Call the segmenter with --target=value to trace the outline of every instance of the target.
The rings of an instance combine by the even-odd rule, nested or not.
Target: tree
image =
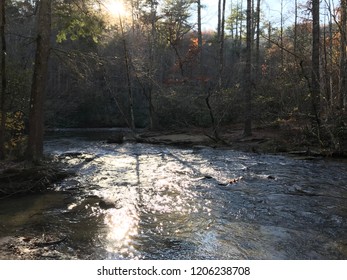
[[[320,141],[320,0],[312,0],[312,22],[313,26],[312,33],[312,74],[311,72],[312,80],[311,98],[312,104],[312,112],[315,118],[317,124],[318,132],[318,138]]]
[[[154,97],[159,84],[158,80],[158,76],[160,72],[161,65],[157,62],[160,55],[159,43],[161,34],[158,30],[158,23],[161,17],[158,12],[159,1],[154,0],[143,0],[138,2],[133,9],[133,14],[134,12],[141,16],[135,16],[138,20],[137,24],[139,32],[134,38],[129,39],[133,41],[138,41],[140,36],[144,42],[141,45],[137,43],[133,45],[133,54],[136,61],[131,61],[134,64],[136,80],[142,89],[143,94],[147,101],[148,107],[148,120],[150,129],[154,129],[158,124],[153,103]],[[134,46],[137,51],[136,53],[134,50]]]
[[[281,15],[280,32],[280,36],[281,60],[281,69],[283,72],[284,64],[284,37],[283,39],[284,33],[284,5],[283,0],[281,0]]]
[[[151,0],[150,5],[150,27],[151,25],[150,31],[151,29],[150,36],[150,46],[149,67],[149,71],[148,75],[149,79],[148,88],[148,108],[150,125],[150,129],[154,129],[156,125],[154,118],[153,101],[152,103],[153,97],[153,90],[156,79],[156,66],[157,54],[156,50],[157,40],[157,31],[156,27],[157,19],[157,10],[158,2]]]
[[[97,9],[96,6],[98,2],[90,0],[79,0],[69,1],[63,0],[65,1],[52,1],[54,18],[54,24],[57,29],[56,42],[61,43],[68,40],[75,41],[81,38],[85,38],[92,39],[94,43],[97,43],[105,29],[105,25],[102,18],[107,16],[101,12],[103,11]]]
[[[217,38],[220,39],[221,31],[221,25],[222,19],[221,21],[222,15],[222,0],[218,0],[218,18],[217,33]]]
[[[126,37],[122,20],[120,16],[119,17],[119,22],[122,38],[123,48],[124,52],[124,56],[126,75],[127,89],[129,101],[129,105],[130,123],[130,128],[135,131],[135,127],[134,106],[134,102],[132,85],[131,76],[131,60],[127,44]]]
[[[323,45],[324,57],[323,61],[324,63],[324,72],[323,76],[325,77],[324,81],[325,91],[325,96],[327,101],[327,105],[330,107],[330,111],[334,106],[334,92],[333,88],[334,64],[334,53],[333,55],[334,50],[333,37],[334,37],[333,18],[334,18],[332,5],[331,4],[331,0],[326,1],[327,16],[324,19],[324,21],[328,20],[328,27],[323,28],[323,32],[324,39],[323,37],[324,47]],[[294,42],[294,48],[296,52],[296,45],[297,39]],[[323,25],[326,26],[326,21]]]
[[[153,100],[153,90],[155,81],[156,63],[156,55],[157,33],[156,25],[157,21],[157,10],[158,2],[154,1],[155,0],[150,0],[150,48],[148,74],[147,76],[149,77],[148,82],[148,107],[150,127],[152,129],[154,129],[155,125],[153,107],[152,98]]]
[[[252,57],[252,0],[247,0],[247,27],[246,50],[245,72],[244,83],[243,87],[245,96],[245,115],[244,132],[244,136],[252,136],[252,73],[251,75],[252,69],[251,63]]]
[[[294,46],[294,50],[293,50],[296,55],[297,51],[297,39],[298,33],[297,35],[298,29],[298,3],[297,1],[299,0],[295,0],[295,4],[294,2],[295,8],[294,6],[295,11],[294,28],[294,43],[293,41]]]
[[[166,37],[165,39],[173,49],[176,55],[178,62],[179,69],[182,77],[185,75],[184,70],[184,61],[179,49],[179,46],[183,39],[185,35],[191,31],[192,27],[189,21],[191,15],[189,11],[192,1],[176,0],[165,0],[162,9],[161,31],[161,35]]]
[[[29,121],[29,131],[27,153],[28,159],[36,161],[41,159],[43,155],[44,116],[44,97],[46,86],[50,48],[51,30],[51,0],[41,0],[38,5],[39,5],[37,24],[36,50],[34,70],[31,91]]]
[[[244,23],[246,18],[245,13],[243,9],[243,1],[239,2],[237,0],[236,4],[231,6],[231,11],[228,19],[227,20],[227,29],[229,29],[231,33],[231,37],[233,40],[235,48],[237,45],[240,49],[241,48],[242,40],[245,36],[244,31]]]
[[[202,24],[201,11],[202,9],[201,0],[197,0],[197,14],[198,32],[198,39],[199,57],[199,74],[202,75],[203,73],[203,56],[202,49],[203,45],[202,32]]]
[[[0,117],[1,121],[0,126],[0,159],[5,158],[5,141],[6,119],[6,112],[5,103],[7,86],[6,63],[6,47],[5,28],[6,24],[5,7],[5,0],[2,0],[0,5],[0,27],[1,49],[1,80],[0,111],[1,115]]]
[[[256,68],[255,73],[256,79],[259,79],[260,73],[260,37],[261,33],[260,26],[260,4],[261,0],[257,0],[256,15],[256,51],[255,60]]]
[[[339,102],[339,106],[342,111],[343,109],[346,101],[347,73],[347,56],[346,52],[347,42],[347,0],[341,0],[340,7],[341,20],[340,27],[341,38],[340,47],[340,69]]]
[[[219,59],[219,72],[218,87],[221,88],[222,86],[223,78],[222,80],[224,65],[224,51],[225,23],[225,14],[226,4],[226,0],[223,0],[222,3],[220,3],[222,6],[220,10],[221,10],[221,17],[219,25],[220,29],[219,34]]]

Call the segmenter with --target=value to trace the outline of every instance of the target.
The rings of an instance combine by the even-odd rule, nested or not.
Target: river
[[[347,259],[347,162],[320,160],[311,161],[276,155],[261,155],[230,150],[205,147],[182,148],[169,146],[132,143],[108,144],[104,141],[82,137],[49,137],[45,143],[45,152],[63,163],[77,174],[54,186],[56,192],[2,201],[0,208],[0,236],[49,233],[54,232],[67,238],[54,249],[63,253],[64,258],[79,259],[315,259]]]

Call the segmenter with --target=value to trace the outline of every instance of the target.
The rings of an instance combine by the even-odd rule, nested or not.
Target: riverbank
[[[186,128],[171,130],[145,131],[140,131],[135,135],[129,130],[121,129],[101,130],[103,129],[91,130],[77,130],[78,135],[83,135],[84,131],[90,137],[94,138],[96,135],[99,140],[103,140],[110,144],[118,145],[124,142],[135,142],[162,145],[170,145],[186,147],[193,147],[206,146],[214,148],[221,148],[261,154],[283,154],[292,155],[304,159],[313,159],[319,157],[338,157],[345,158],[347,154],[347,147],[340,151],[326,150],[318,146],[316,139],[311,138],[306,135],[300,129],[294,129],[290,126],[274,127],[254,127],[252,136],[243,137],[243,125],[234,125],[229,127],[225,127],[219,131],[217,139],[212,130],[197,128]],[[44,191],[56,182],[69,176],[61,165],[57,162],[53,163],[51,159],[46,159],[40,164],[35,164],[24,161],[20,162],[12,161],[0,161],[0,198],[15,195],[24,195],[30,193],[35,193]],[[52,131],[53,135],[61,133],[67,133],[72,136],[75,130],[59,130],[57,131]],[[110,135],[108,139],[106,135]]]
[[[39,164],[35,164],[27,161],[0,161],[0,199],[2,199],[14,196],[20,196],[37,193],[46,192],[54,183],[62,180],[72,174],[66,171],[61,164],[48,159],[46,159]]]
[[[285,154],[299,156],[304,158],[323,157],[340,157],[345,158],[347,154],[347,146],[339,151],[321,148],[317,143],[316,139],[308,136],[298,129],[284,128],[258,127],[253,129],[252,136],[243,137],[243,128],[240,124],[230,127],[226,127],[220,130],[217,140],[212,130],[194,129],[184,129],[168,131],[145,132],[138,135],[135,141],[153,144],[160,144],[182,146],[207,146],[215,148],[224,148],[237,150],[246,152],[250,152],[262,154]]]

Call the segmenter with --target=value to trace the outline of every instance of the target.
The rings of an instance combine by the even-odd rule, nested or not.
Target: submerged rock
[[[62,159],[67,158],[75,158],[79,157],[83,155],[81,152],[67,152],[62,154],[58,157]]]
[[[110,209],[112,208],[116,208],[117,204],[116,206],[116,203],[109,201],[102,200],[100,201],[99,202],[99,207],[104,210]]]
[[[111,144],[122,144],[124,141],[124,133],[120,132],[116,134],[114,134],[106,140],[106,143]]]

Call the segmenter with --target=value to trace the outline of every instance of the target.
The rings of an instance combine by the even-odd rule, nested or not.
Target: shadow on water
[[[257,155],[227,150],[204,148],[181,149],[167,146],[127,143],[120,145],[111,145],[97,139],[80,137],[49,138],[46,143],[46,153],[53,155],[76,171],[76,177],[67,179],[55,187],[58,191],[47,195],[10,200],[0,205],[0,237],[14,235],[55,231],[67,237],[66,241],[57,248],[67,257],[83,259],[347,259],[347,186],[347,167],[345,163],[322,161],[303,161],[280,156]]]

